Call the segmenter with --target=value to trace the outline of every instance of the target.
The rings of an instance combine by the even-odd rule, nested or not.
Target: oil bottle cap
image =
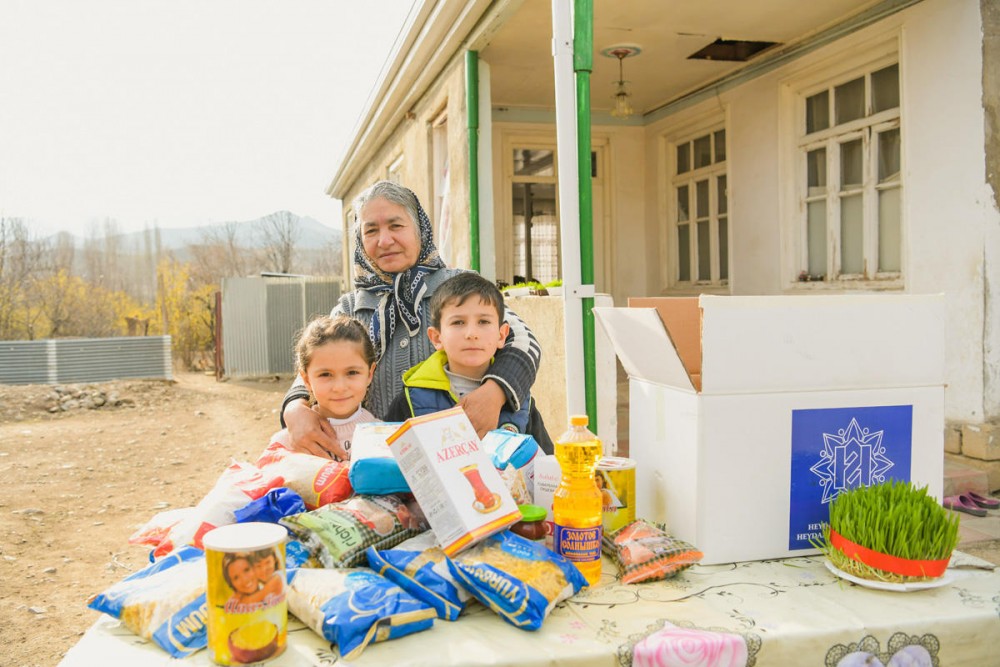
[[[589,419],[588,415],[572,415],[570,418],[570,424],[573,426],[587,426],[589,423]]]

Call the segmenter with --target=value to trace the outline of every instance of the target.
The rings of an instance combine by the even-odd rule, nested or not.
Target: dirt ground
[[[231,457],[253,461],[278,427],[277,409],[290,381],[287,377],[251,382],[217,382],[211,375],[181,374],[174,382],[124,381],[75,388],[104,391],[103,406],[88,409],[80,404],[66,411],[48,412],[57,399],[51,386],[0,386],[0,551],[0,666],[55,666],[99,615],[86,607],[86,598],[147,564],[147,548],[127,544],[128,536],[160,510],[193,506],[207,493]]]

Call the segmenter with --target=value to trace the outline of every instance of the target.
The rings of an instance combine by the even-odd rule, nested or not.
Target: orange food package
[[[602,550],[616,561],[620,571],[622,583],[627,584],[660,580],[673,576],[701,560],[703,554],[693,545],[673,537],[661,526],[638,518],[612,533],[606,533],[603,538]]]

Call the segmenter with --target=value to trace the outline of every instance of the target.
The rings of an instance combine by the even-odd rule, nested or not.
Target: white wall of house
[[[946,419],[979,422],[998,414],[997,404],[988,403],[983,368],[998,368],[997,341],[984,338],[985,301],[993,296],[986,288],[986,277],[996,280],[995,252],[987,252],[987,242],[997,241],[998,212],[986,184],[981,76],[982,38],[978,3],[929,0],[819,49],[783,67],[646,127],[646,230],[650,238],[656,233],[661,241],[647,244],[645,254],[649,267],[661,266],[672,242],[667,217],[670,148],[664,138],[705,115],[725,113],[728,138],[728,169],[730,200],[730,292],[734,294],[798,293],[802,291],[843,291],[828,284],[795,282],[795,201],[784,184],[795,180],[794,168],[788,158],[794,92],[789,90],[797,81],[845,68],[853,60],[864,61],[866,50],[898,49],[901,93],[903,184],[903,291],[918,294],[943,292],[947,295],[948,315]],[[645,292],[656,295],[666,286],[653,269]],[[881,287],[870,283],[862,289],[876,291]]]

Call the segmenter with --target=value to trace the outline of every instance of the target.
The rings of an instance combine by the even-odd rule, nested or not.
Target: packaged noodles
[[[537,630],[556,604],[576,594],[587,582],[576,566],[562,556],[544,547],[541,543],[529,541],[506,530],[487,539],[449,561],[449,567],[462,586],[481,602],[489,607],[514,626],[528,630]]]

